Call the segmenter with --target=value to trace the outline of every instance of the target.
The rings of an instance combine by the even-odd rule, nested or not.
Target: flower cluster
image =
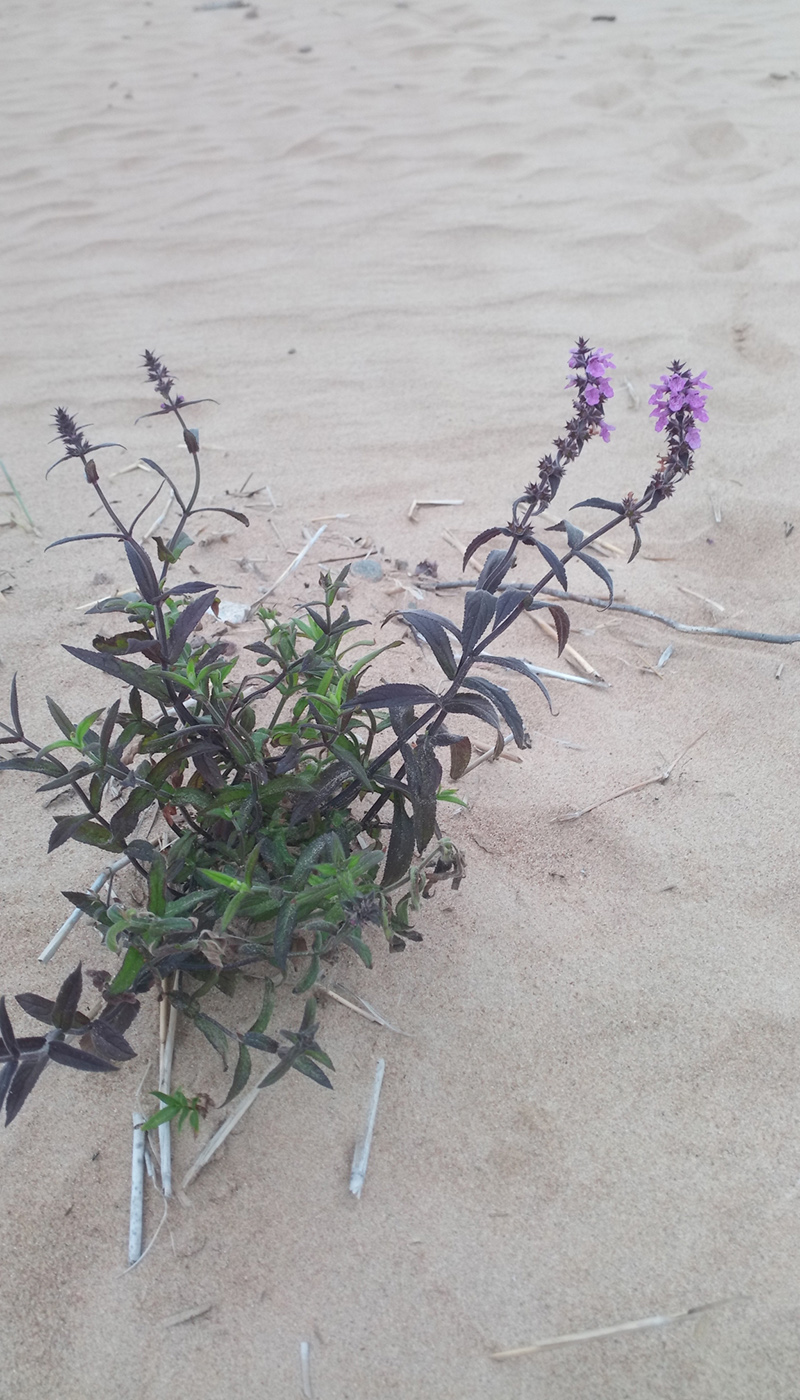
[[[674,361],[658,383],[651,386],[654,391],[648,402],[654,406],[651,414],[656,420],[655,431],[666,431],[669,452],[660,459],[660,468],[654,475],[648,488],[649,505],[646,509],[652,509],[663,499],[673,493],[675,482],[691,472],[693,465],[693,453],[700,446],[701,436],[696,422],[707,423],[708,417],[705,408],[708,393],[713,388],[705,380],[706,370],[696,377],[682,362]]]
[[[86,455],[92,450],[88,441],[83,432],[83,427],[88,425],[77,425],[73,416],[64,408],[60,407],[55,410],[54,421],[57,435],[67,450],[66,457],[82,457]]]
[[[706,371],[695,377],[679,362],[675,360],[667,374],[662,375],[658,384],[650,385],[655,391],[648,401],[654,407],[650,416],[656,418],[656,431],[662,431],[671,419],[675,419],[674,431],[682,433],[682,440],[693,450],[699,449],[701,438],[695,422],[708,422],[708,417],[705,408],[708,393],[712,387],[705,381]]]
[[[566,425],[563,435],[554,440],[556,454],[546,454],[538,464],[539,480],[528,485],[519,502],[544,510],[555,496],[568,464],[576,459],[589,439],[598,435],[607,443],[614,428],[604,421],[604,404],[615,395],[609,379],[609,371],[615,368],[611,353],[600,347],[594,350],[584,338],[580,338],[570,354],[569,365],[576,372],[567,379],[567,387],[577,388],[577,396],[572,403],[576,414]]]

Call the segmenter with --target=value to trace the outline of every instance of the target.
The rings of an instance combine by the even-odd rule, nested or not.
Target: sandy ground
[[[0,452],[42,534],[2,528],[1,690],[16,667],[31,731],[49,739],[43,692],[80,714],[97,702],[93,677],[59,649],[91,637],[79,605],[128,581],[113,544],[42,553],[50,538],[92,528],[90,492],[70,466],[44,480],[52,406],[65,403],[103,434],[185,471],[185,454],[161,421],[131,425],[152,403],[136,365],[145,345],[161,351],[186,393],[219,399],[201,410],[207,502],[243,484],[272,487],[282,538],[297,550],[314,516],[350,512],[314,549],[315,561],[350,551],[344,536],[372,538],[390,560],[434,558],[451,578],[459,561],[442,537],[499,522],[566,414],[565,355],[581,332],[617,353],[613,444],[585,452],[559,502],[643,486],[656,462],[647,386],[675,355],[708,372],[715,389],[697,472],[649,523],[641,558],[613,569],[626,599],[704,625],[714,598],[732,626],[796,631],[798,523],[795,408],[800,341],[797,270],[800,20],[788,3],[617,1],[611,23],[586,4],[420,0],[258,0],[258,10],[196,10],[189,1],[7,0],[0,21],[0,305],[2,309]],[[449,823],[469,858],[469,880],[424,910],[425,944],[346,976],[411,1036],[394,1036],[329,1006],[322,1034],[338,1070],[334,1095],[297,1080],[262,1099],[133,1273],[125,1274],[131,1106],[152,1039],[152,1016],[137,1023],[141,1061],[101,1084],[53,1069],[1,1144],[0,1391],[5,1398],[300,1396],[299,1342],[309,1340],[316,1399],[749,1400],[797,1397],[800,1221],[797,660],[793,649],[670,633],[650,621],[573,608],[577,642],[612,688],[557,687],[554,720],[531,690],[524,700],[535,743],[521,765],[482,766],[463,786],[471,809]],[[49,993],[77,958],[100,961],[95,935],[84,929],[47,969],[34,960],[66,911],[61,893],[100,868],[88,848],[44,855],[50,816],[27,782],[3,779],[2,988]],[[260,584],[247,559],[273,578],[289,560],[262,511],[197,554],[203,572],[249,602]],[[497,1364],[492,1349],[729,1298],[740,1300],[685,1324]],[[378,1054],[388,1065],[365,1197],[348,1198],[347,1174]],[[654,774],[704,732],[669,782],[620,799],[567,826],[553,819]],[[353,590],[357,607],[378,620],[398,601],[387,580]],[[211,1060],[190,1071],[180,1042],[175,1077],[187,1090],[223,1084]],[[552,665],[553,648],[522,618],[517,652]],[[135,472],[112,483],[125,509],[143,501],[148,482]],[[405,518],[412,497],[461,497],[464,505]],[[312,562],[278,593],[288,611],[318,571]],[[409,644],[410,673],[431,680],[430,663]],[[209,1305],[204,1317],[166,1329],[175,1313]],[[660,678],[650,670],[670,640],[675,649]],[[161,1213],[149,1197],[148,1238]],[[595,582],[577,565],[573,587]]]

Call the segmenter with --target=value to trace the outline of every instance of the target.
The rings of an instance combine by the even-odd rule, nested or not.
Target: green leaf
[[[163,855],[159,854],[153,862],[149,874],[149,892],[148,907],[151,912],[158,916],[164,916],[167,905],[165,889],[166,883],[166,865]]]
[[[227,1052],[228,1034],[219,1022],[201,1012],[196,1012],[191,1018],[197,1027],[222,1058],[224,1070],[228,1069]]]
[[[297,923],[297,907],[293,901],[286,901],[279,910],[276,919],[273,935],[273,958],[276,964],[282,972],[287,973],[287,963],[295,928]]]
[[[243,1090],[249,1079],[252,1068],[252,1060],[247,1046],[241,1042],[239,1046],[239,1054],[232,1082],[228,1093],[221,1106],[225,1106]]]
[[[48,696],[46,702],[51,715],[55,721],[59,729],[67,739],[72,740],[75,727],[58,704],[52,698]]]
[[[305,1054],[300,1054],[294,1059],[292,1067],[321,1086],[332,1090],[333,1085],[321,1068]]]
[[[130,989],[136,978],[144,966],[146,961],[145,955],[138,949],[130,947],[127,951],[121,967],[107,988],[107,996],[117,995]]]
[[[258,1016],[250,1028],[250,1032],[262,1033],[267,1029],[274,1010],[275,998],[274,984],[270,978],[266,978],[265,982],[261,1009]]]
[[[310,990],[315,984],[319,976],[320,964],[320,959],[318,954],[314,953],[310,959],[308,969],[292,990],[295,995],[300,995]]]

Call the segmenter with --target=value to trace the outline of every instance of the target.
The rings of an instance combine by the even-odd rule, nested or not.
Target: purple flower
[[[701,446],[701,436],[696,422],[708,422],[705,404],[712,387],[706,382],[705,371],[695,376],[681,362],[675,361],[657,383],[651,386],[654,391],[648,402],[653,406],[650,416],[656,419],[655,428],[658,432],[666,430],[668,443],[668,454],[661,459],[661,466],[651,480],[649,490],[650,510],[674,490],[675,481],[693,469],[692,453]]]
[[[602,440],[607,443],[610,441],[610,435],[616,428],[604,421],[599,424],[599,429]]]

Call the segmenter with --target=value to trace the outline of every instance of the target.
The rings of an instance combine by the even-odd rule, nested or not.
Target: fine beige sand
[[[263,511],[222,538],[210,515],[194,564],[245,603],[284,568],[315,517],[343,513],[276,597],[285,612],[312,595],[320,560],[354,552],[345,537],[373,540],[387,560],[384,580],[353,587],[353,607],[377,623],[407,595],[391,591],[394,560],[437,559],[441,578],[458,576],[458,555],[445,541],[500,522],[570,409],[563,388],[569,344],[582,333],[617,355],[612,445],[592,444],[569,475],[558,504],[643,487],[657,461],[647,386],[678,355],[715,384],[696,472],[648,523],[639,560],[611,559],[620,596],[691,623],[721,622],[773,632],[797,631],[797,447],[800,20],[787,0],[608,0],[566,5],[554,0],[257,0],[257,9],[197,9],[187,0],[7,0],[0,18],[0,305],[2,309],[0,452],[41,532],[1,528],[0,690],[16,668],[31,734],[53,738],[43,693],[81,715],[112,693],[59,648],[92,639],[81,605],[128,582],[113,543],[43,553],[53,537],[94,528],[94,497],[71,464],[45,478],[52,407],[61,402],[134,455],[104,454],[106,476],[142,452],[185,474],[187,456],[164,421],[132,422],[156,404],[137,369],[145,345],[163,354],[185,393],[219,400],[200,409],[208,504],[243,484],[271,486],[283,548]],[[554,682],[555,719],[531,687],[514,686],[534,735],[521,764],[484,765],[462,784],[470,810],[446,818],[469,863],[460,893],[443,889],[418,917],[426,941],[397,957],[378,947],[372,975],[348,963],[337,971],[409,1035],[394,1035],[329,1004],[321,1034],[337,1068],[335,1094],[293,1076],[259,1101],[131,1274],[126,1268],[131,1108],[154,1041],[152,1006],[133,1031],[141,1058],[101,1083],[53,1068],[0,1144],[0,1395],[14,1399],[300,1397],[300,1342],[309,1341],[315,1400],[590,1400],[787,1400],[797,1396],[800,1355],[800,944],[797,937],[798,665],[796,649],[670,632],[650,620],[573,607],[574,641],[611,685],[605,690]],[[51,993],[76,961],[114,963],[83,926],[46,969],[35,959],[68,909],[59,891],[90,881],[102,862],[86,847],[45,854],[50,815],[28,781],[2,777],[2,990]],[[498,1363],[491,1351],[728,1298],[734,1302],[684,1323]],[[348,1170],[379,1054],[387,1070],[364,1199],[348,1197]],[[174,1082],[225,1096],[212,1051],[191,1062],[180,1038]],[[555,819],[656,774],[702,734],[671,777],[562,826]],[[516,652],[552,667],[555,648],[523,617],[513,637]],[[150,479],[136,472],[109,482],[126,512],[145,501]],[[408,521],[410,500],[429,495],[464,500]],[[433,681],[431,660],[409,641],[405,674]],[[162,1213],[152,1189],[145,1208],[148,1240]],[[180,1171],[196,1151],[187,1131],[176,1146]],[[594,591],[596,579],[577,564],[572,587]],[[169,1328],[165,1322],[195,1307],[205,1314]]]

